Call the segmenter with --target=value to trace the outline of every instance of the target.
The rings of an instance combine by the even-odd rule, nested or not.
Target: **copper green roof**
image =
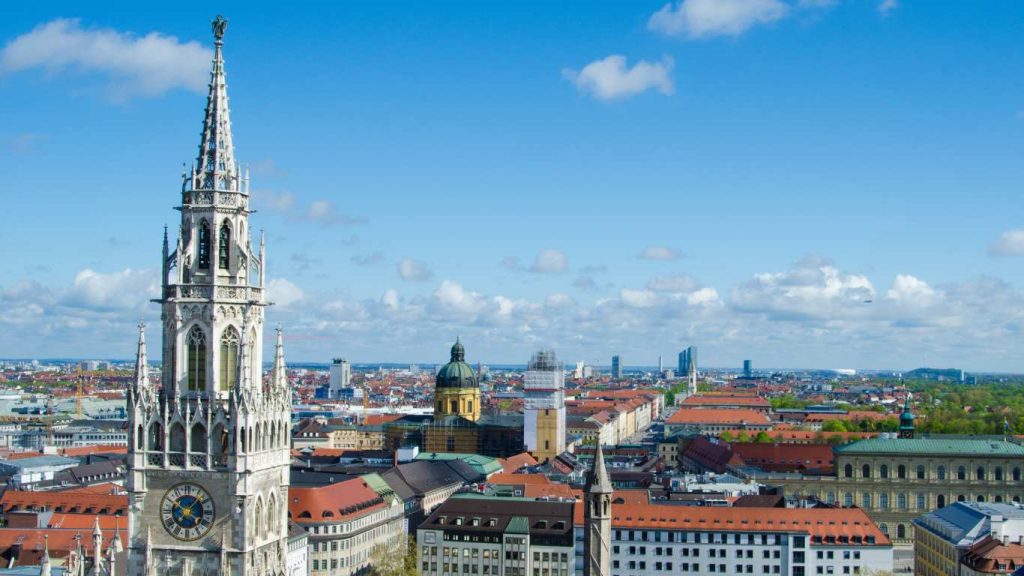
[[[416,456],[416,460],[462,460],[480,474],[486,476],[501,472],[503,468],[496,458],[475,454],[450,453],[424,452]]]
[[[394,490],[390,486],[378,473],[370,473],[361,476],[368,486],[379,494],[384,497],[394,494]]]
[[[465,362],[465,349],[458,338],[451,350],[451,361],[440,369],[436,377],[435,384],[435,388],[474,388],[479,386],[478,376],[471,366]]]
[[[1024,456],[1024,446],[1001,440],[967,439],[954,438],[946,439],[938,438],[894,439],[872,438],[851,443],[833,448],[836,454],[850,455],[893,454],[911,454],[953,456]]]
[[[506,533],[525,534],[529,534],[529,522],[528,518],[520,516],[511,518],[506,528]]]

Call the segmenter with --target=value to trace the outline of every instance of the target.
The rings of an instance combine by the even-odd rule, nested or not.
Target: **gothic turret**
[[[584,576],[611,576],[611,499],[613,488],[608,475],[601,445],[598,443],[592,467],[587,476],[585,495]]]

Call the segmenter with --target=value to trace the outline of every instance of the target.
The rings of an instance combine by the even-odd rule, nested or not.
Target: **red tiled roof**
[[[751,409],[739,409],[690,408],[677,410],[665,423],[668,424],[769,424],[770,420],[765,414]]]
[[[53,510],[59,512],[73,513],[123,515],[127,514],[128,495],[109,495],[85,493],[73,490],[40,492],[30,491],[6,490],[0,498],[0,507],[5,513],[14,510]]]
[[[403,416],[400,414],[367,414],[363,422],[364,425],[375,425],[388,423],[397,420]]]
[[[731,445],[734,453],[743,459],[745,463],[756,466],[767,471],[796,471],[812,469],[827,470],[833,467],[833,451],[831,446],[826,444],[765,443],[735,442]]]
[[[842,537],[859,538],[873,537],[875,546],[891,546],[891,541],[860,508],[810,509],[764,508],[733,508],[665,505],[653,504],[620,504],[612,506],[612,526],[618,528],[668,529],[692,530],[755,532],[804,532],[812,538],[811,544],[821,544],[823,539]],[[577,525],[583,524],[584,509],[577,507],[574,520]],[[873,545],[862,541],[860,545]]]
[[[294,522],[302,524],[335,522],[348,517],[360,516],[384,507],[384,502],[381,496],[366,484],[362,478],[356,478],[325,486],[308,488],[292,486],[289,490],[289,516]]]
[[[547,476],[540,474],[526,474],[504,473],[497,473],[487,479],[487,482],[492,484],[513,485],[548,485],[553,484]]]
[[[702,394],[688,397],[683,402],[683,407],[714,406],[748,406],[762,408],[770,408],[771,405],[769,401],[762,397],[750,395],[709,395]]]
[[[523,453],[517,454],[503,460],[499,460],[503,467],[503,471],[507,473],[513,473],[526,466],[535,466],[539,463],[532,455],[524,451]]]
[[[13,545],[20,545],[21,553],[18,559],[20,565],[38,565],[41,558],[45,542],[48,547],[51,558],[64,558],[76,546],[75,535],[82,537],[83,551],[87,557],[92,557],[91,524],[88,529],[83,530],[75,529],[36,529],[14,528],[0,528],[0,552],[6,555]],[[127,524],[123,522],[118,533],[125,546],[128,542]],[[113,537],[113,528],[104,531],[103,549],[105,550]]]

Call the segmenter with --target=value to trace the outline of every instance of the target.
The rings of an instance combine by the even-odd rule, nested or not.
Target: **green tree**
[[[767,432],[762,430],[757,434],[755,438],[755,442],[760,443],[771,443],[772,441],[771,437]]]
[[[846,432],[847,430],[845,423],[843,421],[836,419],[832,419],[824,422],[821,429],[824,432]]]
[[[369,576],[418,576],[417,561],[417,551],[414,537],[402,535],[399,542],[393,541],[377,545],[372,549],[370,559]]]

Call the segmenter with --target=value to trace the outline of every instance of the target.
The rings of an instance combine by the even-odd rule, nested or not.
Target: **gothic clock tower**
[[[284,574],[286,568],[290,425],[290,392],[285,373],[281,334],[278,330],[272,374],[264,381],[262,370],[264,317],[265,253],[262,234],[258,251],[253,249],[248,222],[249,180],[235,163],[222,50],[226,21],[220,15],[213,23],[215,51],[197,162],[182,178],[180,227],[174,247],[169,246],[165,230],[162,260],[162,378],[158,390],[148,381],[144,327],[140,327],[136,378],[128,393],[129,423],[129,575],[196,576],[220,574],[236,576]]]

